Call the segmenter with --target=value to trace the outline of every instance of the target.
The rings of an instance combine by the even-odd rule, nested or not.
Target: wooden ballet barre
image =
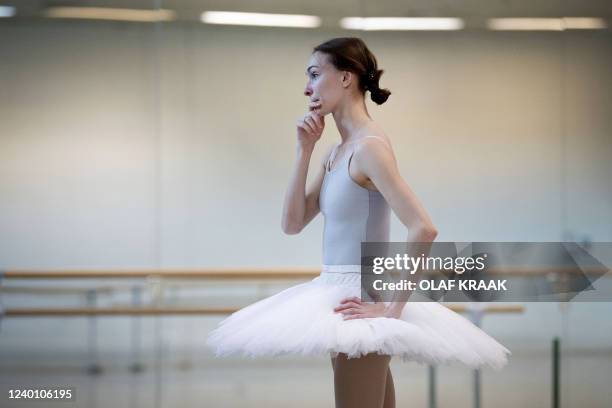
[[[186,279],[201,279],[238,280],[253,279],[257,280],[276,279],[312,279],[320,274],[321,268],[227,268],[213,268],[207,269],[172,270],[168,269],[115,269],[109,270],[95,269],[87,270],[83,269],[73,270],[7,270],[3,272],[2,277],[10,279],[79,279],[102,278],[153,278]],[[518,268],[490,268],[485,273],[489,275],[497,275],[515,277],[540,276],[540,275],[581,273],[590,274],[602,274],[603,269],[594,267],[581,269],[576,267],[558,268],[543,267],[539,268]],[[426,275],[447,274],[448,272],[436,270],[426,271]],[[604,277],[612,276],[608,270]]]
[[[94,270],[8,270],[3,273],[4,278],[21,279],[62,279],[117,278],[145,278],[154,277],[175,279],[218,279],[222,280],[241,279],[274,279],[313,278],[319,274],[321,270],[314,268],[292,269],[284,268],[280,269],[260,268],[242,268],[240,269],[208,269],[186,270],[134,270],[130,269]]]
[[[135,315],[144,316],[169,315],[227,315],[235,312],[241,309],[240,307],[236,308],[165,308],[128,308],[124,307],[122,308],[11,308],[4,311],[4,317],[67,317],[90,316],[131,316]],[[503,306],[488,306],[482,310],[488,314],[497,314],[520,313],[524,313],[524,307],[520,305],[505,305]],[[470,311],[469,307],[461,305],[444,305],[454,311],[460,313]],[[410,303],[405,306],[409,307]]]
[[[505,305],[501,306],[488,306],[482,309],[483,312],[489,314],[504,314],[523,313],[525,310],[524,306],[520,305]],[[441,304],[450,309],[458,313],[469,312],[473,310],[470,307],[462,305],[446,305],[442,302]],[[410,302],[409,301],[406,307],[409,307]]]
[[[121,308],[13,308],[5,309],[5,317],[55,317],[78,316],[128,316],[139,315],[143,316],[170,315],[218,315],[231,314],[240,308],[156,308],[125,307]]]

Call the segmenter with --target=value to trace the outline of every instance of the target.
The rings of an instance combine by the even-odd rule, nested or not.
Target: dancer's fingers
[[[361,299],[357,297],[353,296],[353,297],[346,298],[341,301],[341,303],[350,302],[348,301],[353,301],[359,303],[361,303]]]
[[[324,121],[322,116],[316,112],[312,112],[311,115],[311,116],[321,130],[324,126]]]
[[[303,126],[301,126],[307,133],[314,134],[315,132],[313,128],[309,123],[304,120],[302,120],[302,122]]]
[[[306,122],[312,127],[314,131],[318,133],[320,130],[319,126],[317,124],[312,117],[308,116],[305,118],[305,122]]]
[[[301,120],[297,122],[297,127],[301,128],[302,129],[307,133],[310,133],[311,131],[310,127],[305,123]]]
[[[347,306],[342,306],[336,309],[336,312],[345,313],[350,310],[356,310],[361,307],[361,306],[355,303],[354,303]]]
[[[356,308],[348,308],[342,312],[342,314],[347,315],[357,314],[362,313],[360,309]]]
[[[333,309],[336,311],[339,311],[347,309],[351,307],[358,307],[361,305],[355,302],[349,302],[339,306]]]

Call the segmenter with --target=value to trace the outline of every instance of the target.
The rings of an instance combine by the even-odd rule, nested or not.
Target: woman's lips
[[[309,108],[310,112],[311,111],[319,110],[321,107],[321,103],[311,102],[311,106]]]

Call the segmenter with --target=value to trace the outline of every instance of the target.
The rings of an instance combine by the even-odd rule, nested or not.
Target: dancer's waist
[[[361,265],[357,264],[356,265],[350,264],[337,264],[333,265],[323,264],[322,266],[321,273],[335,273],[346,274],[344,273],[353,274],[357,274],[361,273]]]
[[[331,265],[323,264],[322,266],[320,275],[315,279],[319,282],[329,284],[338,284],[359,287],[361,284],[361,265],[353,265],[345,264]]]

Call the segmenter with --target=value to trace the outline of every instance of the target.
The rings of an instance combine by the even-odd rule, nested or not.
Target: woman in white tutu
[[[314,355],[330,355],[334,372],[336,408],[391,408],[395,406],[394,384],[389,365],[392,355],[423,364],[443,364],[458,362],[473,368],[485,366],[500,370],[506,363],[510,351],[468,320],[436,302],[367,302],[360,300],[361,241],[387,242],[391,209],[408,229],[408,242],[431,243],[437,237],[437,231],[424,208],[400,175],[390,141],[383,131],[369,116],[365,103],[365,94],[369,90],[371,99],[379,105],[386,101],[391,92],[378,86],[381,73],[374,56],[360,38],[335,38],[315,47],[306,67],[308,80],[304,93],[309,99],[309,111],[297,124],[297,158],[285,199],[282,220],[283,232],[296,235],[321,211],[325,220],[323,235],[323,262],[321,274],[311,281],[296,285],[241,309],[224,320],[208,335],[207,344],[214,349],[216,356],[239,354],[253,357],[289,354]],[[312,153],[324,129],[324,117],[331,112],[342,141],[325,154],[316,177],[306,190],[307,174]]]

